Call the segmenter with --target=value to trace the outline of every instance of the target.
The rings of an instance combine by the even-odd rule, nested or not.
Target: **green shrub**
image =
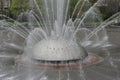
[[[27,0],[13,0],[12,5],[11,3],[10,9],[13,15],[18,15],[22,12],[26,11],[29,7],[29,1]]]

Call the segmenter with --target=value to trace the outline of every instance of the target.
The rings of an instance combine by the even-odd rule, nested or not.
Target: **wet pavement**
[[[108,51],[109,54],[110,52],[110,56],[113,58],[110,58],[111,60],[108,59],[108,61],[105,61],[97,65],[93,66],[91,66],[85,69],[86,76],[88,79],[89,80],[89,78],[92,80],[98,79],[101,80],[118,80],[113,78],[116,78],[115,72],[117,71],[115,70],[119,70],[117,72],[119,75],[120,71],[119,73],[120,69],[120,28],[107,28],[107,31],[109,38],[110,43],[114,44],[113,46],[108,48],[109,53]],[[59,73],[63,74],[62,77],[67,76],[68,76],[67,71],[62,71],[60,72],[56,71],[52,71],[51,73],[51,70],[47,70],[46,75],[50,75],[47,77],[50,77],[50,80],[54,80],[51,78],[55,77],[57,78],[62,75],[58,75]],[[80,76],[77,74],[79,74],[79,70],[73,71],[75,70],[72,70],[69,75],[73,77],[70,77],[71,80],[78,80],[80,79],[76,77]],[[111,61],[111,64],[113,60],[114,61],[113,66],[115,66],[115,68],[109,65],[108,62],[109,61]],[[97,52],[94,51],[94,53],[95,53],[99,52],[100,54],[103,53],[101,50],[97,49],[96,48]],[[18,42],[16,42],[17,44],[20,40],[19,36],[17,39]],[[13,61],[13,63],[9,63],[7,66],[14,63]],[[26,80],[24,79],[18,79],[21,80]],[[36,71],[35,73],[34,75],[36,75],[36,73]],[[13,37],[10,38],[14,39]],[[8,37],[6,36],[5,36],[3,37]],[[8,61],[7,59],[6,63]],[[38,74],[39,74],[41,73],[37,73]],[[11,42],[13,42],[12,40]],[[11,53],[13,53],[12,51]],[[37,71],[39,70],[35,70]],[[57,80],[56,78],[55,80]],[[7,72],[8,74],[8,71]]]
[[[120,28],[113,27],[115,28],[107,28],[107,32],[109,39],[110,43],[118,45],[120,45]]]

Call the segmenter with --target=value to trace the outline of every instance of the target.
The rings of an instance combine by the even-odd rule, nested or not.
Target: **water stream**
[[[118,59],[114,59],[113,55],[115,54],[110,52],[108,48],[114,46],[111,44],[109,44],[109,40],[105,28],[114,23],[120,16],[119,12],[115,14],[106,20],[103,20],[100,14],[99,6],[105,4],[104,1],[106,0],[99,0],[92,5],[89,0],[79,0],[74,9],[72,13],[70,13],[70,5],[69,5],[72,0],[29,0],[31,10],[30,8],[25,12],[21,13],[18,17],[18,21],[12,19],[4,15],[0,15],[1,16],[8,19],[12,21],[12,23],[8,21],[4,20],[5,21],[0,21],[0,80],[119,80],[119,66],[115,63],[120,61]],[[116,53],[116,57],[117,56],[120,55]],[[23,24],[25,21],[27,24]],[[23,20],[25,17],[26,21]]]

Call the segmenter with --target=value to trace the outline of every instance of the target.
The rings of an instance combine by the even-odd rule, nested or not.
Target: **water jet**
[[[13,39],[11,43],[8,41],[12,39],[10,35],[6,40],[6,38],[3,40],[9,48],[11,50],[17,50],[21,52],[17,55],[13,55],[13,59],[14,63],[10,63],[12,64],[9,66],[0,65],[0,79],[5,80],[97,80],[95,79],[104,80],[119,80],[118,73],[119,71],[115,64],[110,52],[107,50],[107,46],[109,45],[108,41],[108,37],[105,28],[106,27],[111,24],[118,18],[120,13],[117,13],[105,21],[103,23],[102,17],[99,15],[101,14],[98,8],[98,5],[102,5],[104,4],[104,0],[98,0],[95,4],[91,5],[91,3],[87,0],[79,0],[75,7],[74,11],[70,16],[69,13],[69,4],[71,0],[29,0],[31,5],[31,10],[26,11],[26,12],[20,14],[19,18],[20,22],[14,20],[10,18],[10,20],[14,22],[14,24],[10,24],[10,23],[4,21],[0,21],[0,22],[5,29],[18,35],[25,40],[19,41],[16,42],[20,44],[15,44],[15,42]],[[23,25],[21,24],[22,20],[21,20],[24,16],[26,17],[27,25]],[[4,62],[12,62],[8,60],[10,59],[6,60],[2,62],[0,60],[0,63],[4,64],[6,64]],[[4,58],[5,57],[0,55],[0,59]],[[2,48],[3,52],[7,51],[4,51],[3,47]],[[38,4],[42,2],[42,5]],[[1,43],[0,46],[4,46]],[[19,45],[22,44],[23,42],[23,45]]]

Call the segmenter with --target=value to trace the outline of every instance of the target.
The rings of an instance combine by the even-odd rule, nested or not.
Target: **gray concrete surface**
[[[106,29],[107,31],[107,32],[109,39],[110,43],[120,45],[120,28],[116,27],[111,27]]]

